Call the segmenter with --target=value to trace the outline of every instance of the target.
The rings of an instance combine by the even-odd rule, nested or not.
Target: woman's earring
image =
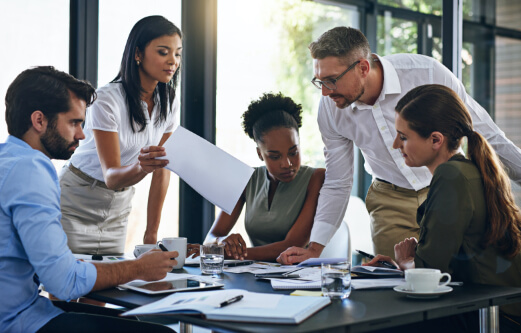
[[[139,68],[141,62],[139,61],[141,60],[136,60],[136,63]]]

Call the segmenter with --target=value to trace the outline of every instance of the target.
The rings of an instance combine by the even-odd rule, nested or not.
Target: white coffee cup
[[[168,237],[161,240],[157,242],[158,246],[161,242],[167,250],[172,251],[176,251],[180,254],[175,258],[177,261],[177,265],[172,268],[175,269],[179,269],[183,267],[185,262],[186,257],[187,243],[187,237]]]
[[[451,276],[447,273],[441,273],[441,271],[437,269],[421,268],[416,269],[409,269],[405,271],[405,277],[407,284],[408,289],[417,292],[422,292],[424,293],[433,292],[440,287],[445,286],[451,281]],[[447,281],[440,283],[440,281],[443,277],[447,277]]]
[[[141,245],[136,245],[134,250],[133,253],[136,258],[148,251],[154,249],[155,249],[158,247],[154,244],[139,244]]]

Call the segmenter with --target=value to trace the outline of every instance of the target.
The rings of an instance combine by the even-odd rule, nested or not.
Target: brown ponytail
[[[485,194],[487,205],[487,211],[489,223],[487,232],[484,237],[483,241],[483,245],[493,245],[508,258],[514,257],[519,251],[521,247],[521,229],[520,225],[521,217],[520,211],[515,202],[511,189],[510,181],[497,155],[486,139],[479,133],[473,131],[467,136],[468,142],[468,153],[469,157],[477,166],[482,176],[485,190]]]
[[[515,203],[511,188],[510,181],[497,155],[486,139],[473,130],[472,119],[463,102],[456,93],[446,86],[433,84],[420,86],[409,91],[397,104],[396,111],[404,119],[408,122],[409,127],[423,137],[428,138],[432,132],[437,131],[441,133],[446,137],[449,151],[456,151],[459,147],[463,137],[467,136],[468,144],[468,157],[474,162],[481,174],[484,186],[488,220],[487,231],[482,240],[482,246],[493,245],[506,257],[512,258],[521,251],[521,213]]]

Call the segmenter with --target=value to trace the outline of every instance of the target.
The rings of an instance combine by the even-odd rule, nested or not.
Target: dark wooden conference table
[[[521,288],[478,285],[465,285],[460,287],[453,287],[454,291],[434,299],[412,299],[391,289],[365,290],[353,290],[349,298],[342,301],[336,300],[298,325],[265,324],[211,321],[197,317],[178,315],[144,317],[144,320],[166,324],[180,322],[181,332],[191,332],[192,325],[208,328],[216,332],[248,332],[255,333],[264,332],[268,333],[279,332],[366,332],[472,311],[479,310],[481,332],[498,332],[498,305],[521,302]],[[87,297],[131,309],[161,299],[165,295],[148,295],[137,292],[113,288],[88,294]],[[254,292],[289,294],[294,290],[274,291],[268,280],[258,280],[250,273],[237,274],[224,272],[221,277],[226,289],[243,289]],[[185,267],[172,273],[201,274],[198,267]]]

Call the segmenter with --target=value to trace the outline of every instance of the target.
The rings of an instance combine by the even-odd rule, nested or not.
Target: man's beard
[[[349,99],[344,95],[338,94],[333,94],[329,96],[332,97],[340,97],[340,96],[345,99],[345,102],[339,105],[340,104],[335,105],[340,109],[343,109],[347,107],[353,103],[359,100],[361,96],[365,93],[365,89],[362,87],[360,92],[356,97],[351,100]]]
[[[71,142],[68,141],[60,135],[56,128],[57,120],[53,120],[55,121],[50,122],[45,133],[42,136],[40,140],[43,146],[49,154],[52,159],[59,159],[66,160],[70,158],[75,150],[70,150],[70,148],[79,144],[79,141],[75,141]]]

